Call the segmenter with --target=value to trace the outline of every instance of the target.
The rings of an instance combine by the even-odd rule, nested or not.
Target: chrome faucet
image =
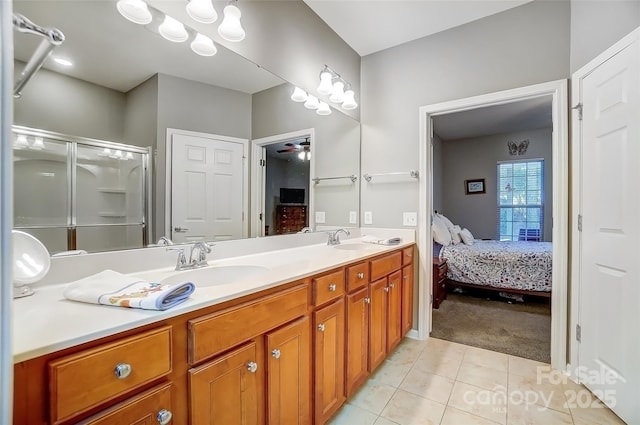
[[[209,244],[203,241],[199,241],[192,244],[190,252],[189,259],[187,262],[185,251],[185,247],[166,247],[167,251],[177,251],[178,255],[175,270],[178,271],[204,267],[208,265],[207,258],[207,253],[211,253],[211,247],[214,244]]]
[[[169,238],[167,236],[163,236],[158,240],[157,245],[164,246],[174,245],[173,241]]]
[[[309,233],[313,232],[312,228],[310,227],[304,227],[299,231],[297,232],[300,233]]]
[[[340,232],[344,232],[346,236],[350,235],[349,231],[342,228],[332,231],[328,232],[328,238],[327,245],[337,245],[341,243],[340,240],[339,236]]]

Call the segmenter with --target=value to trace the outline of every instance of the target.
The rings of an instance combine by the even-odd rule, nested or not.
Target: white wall
[[[366,172],[382,172],[407,171],[418,168],[419,132],[419,106],[565,78],[569,76],[569,35],[570,15],[569,2],[535,1],[519,7],[440,33],[364,57],[362,63],[362,169]],[[362,211],[373,211],[374,227],[402,227],[402,211],[418,211],[417,185],[412,183],[394,185],[387,188],[364,184],[362,191]]]
[[[443,204],[441,212],[455,223],[470,230],[477,239],[497,239],[497,162],[538,158],[544,159],[544,241],[551,241],[552,184],[552,128],[540,129],[443,142],[443,178],[442,182]],[[464,180],[484,177],[486,194],[465,195]],[[529,139],[529,147],[525,155],[512,156],[508,154],[507,141],[520,141]]]

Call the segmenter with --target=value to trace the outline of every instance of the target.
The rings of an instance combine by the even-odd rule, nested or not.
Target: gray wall
[[[440,211],[456,224],[469,229],[476,238],[497,239],[497,162],[539,158],[544,159],[544,241],[551,241],[552,183],[552,128],[540,129],[443,142],[443,177],[442,181],[443,205]],[[465,195],[464,180],[484,178],[486,194]],[[526,155],[510,156],[508,152],[507,141],[520,141],[528,138],[530,142]]]
[[[634,29],[640,26],[640,1],[614,0],[605,1],[585,0],[575,1],[571,2],[571,72],[576,71]]]
[[[440,33],[364,57],[362,63],[362,171],[375,172],[409,171],[419,166],[419,107],[425,105],[544,82],[566,78],[569,74],[569,39],[570,11],[568,2],[535,1],[519,7]],[[364,184],[362,192],[362,211],[373,211],[374,227],[402,227],[402,211],[418,211],[417,185],[413,183],[402,184],[398,183],[387,189]]]

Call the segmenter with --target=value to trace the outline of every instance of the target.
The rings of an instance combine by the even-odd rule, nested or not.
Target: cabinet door
[[[347,398],[368,378],[368,343],[369,321],[369,307],[368,288],[365,287],[347,296],[346,308],[347,322],[346,328],[347,336],[346,342],[347,346],[346,353],[346,394]]]
[[[413,265],[411,264],[402,268],[402,336],[404,336],[412,329],[413,321],[413,294],[414,290],[413,285],[414,280]]]
[[[305,425],[311,423],[311,370],[310,318],[306,316],[295,321],[275,331],[269,333],[266,337],[267,357],[267,413],[268,423],[272,425],[286,424],[291,425]]]
[[[370,302],[369,331],[369,371],[372,372],[384,359],[386,355],[387,325],[387,278],[383,278],[373,282],[370,286]]]
[[[195,425],[256,425],[264,423],[263,379],[264,369],[261,356],[262,350],[257,341],[252,341],[227,354],[223,355],[204,365],[189,371],[189,391],[190,397],[189,404],[191,423]]]
[[[388,331],[387,338],[386,353],[390,352],[398,345],[402,338],[402,274],[401,270],[399,270],[388,276]]]
[[[340,407],[345,399],[344,382],[345,314],[344,299],[342,298],[335,302],[314,312],[314,327],[315,381],[314,379],[315,424],[324,424]]]

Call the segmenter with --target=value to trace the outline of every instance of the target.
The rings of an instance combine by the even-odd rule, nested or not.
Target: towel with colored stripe
[[[65,298],[75,301],[113,306],[144,309],[149,310],[166,310],[186,300],[195,290],[195,285],[189,281],[177,284],[164,284],[156,282],[150,282],[111,270],[106,270],[70,283],[65,289],[63,294]]]
[[[401,243],[401,238],[399,237],[385,238],[380,238],[373,236],[365,236],[362,238],[362,242],[375,244],[386,245],[397,245]]]

